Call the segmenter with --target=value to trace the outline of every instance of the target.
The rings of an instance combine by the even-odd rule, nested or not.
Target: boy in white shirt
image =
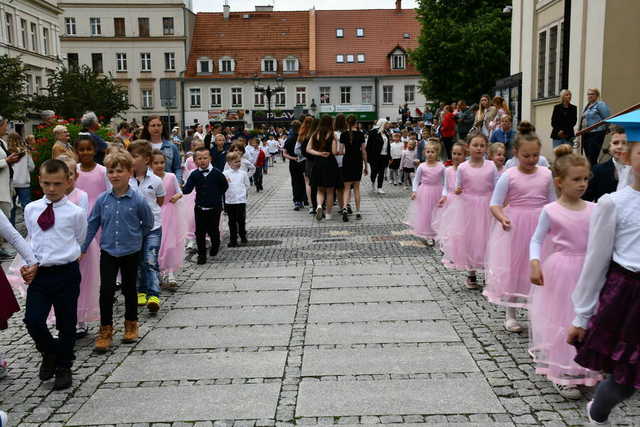
[[[246,230],[246,211],[247,193],[250,186],[249,177],[247,173],[240,168],[241,164],[241,153],[238,151],[227,153],[227,161],[229,168],[224,171],[224,175],[228,183],[228,188],[225,194],[225,211],[228,216],[228,222],[230,234],[230,241],[227,247],[238,247],[237,238],[239,233],[242,245],[247,243]]]
[[[402,152],[404,148],[404,144],[401,140],[401,134],[396,132],[392,136],[392,141],[390,145],[390,158],[389,162],[390,178],[393,185],[399,185],[400,183],[399,169],[400,165],[400,160],[402,156]]]
[[[77,302],[80,290],[81,275],[78,261],[87,231],[87,218],[84,209],[70,202],[65,195],[67,189],[71,184],[69,170],[66,164],[60,160],[47,160],[40,168],[40,185],[44,193],[44,197],[28,204],[25,209],[24,218],[30,241],[37,263],[23,269],[22,274],[29,285],[27,289],[26,309],[24,321],[29,333],[43,357],[39,372],[39,378],[43,381],[51,379],[55,375],[54,389],[64,389],[70,387],[72,383],[71,369],[74,358],[74,347],[76,336],[77,310]],[[56,316],[56,326],[59,332],[58,339],[54,339],[45,322],[53,305]]]
[[[138,296],[138,305],[147,307],[152,314],[157,313],[160,307],[160,275],[158,259],[162,235],[161,207],[164,201],[165,192],[162,179],[156,176],[149,167],[151,160],[152,147],[150,142],[145,140],[137,140],[129,145],[128,150],[133,158],[133,176],[129,182],[130,187],[140,193],[147,202],[153,214],[154,222],[152,229],[144,238],[142,247],[139,271]]]

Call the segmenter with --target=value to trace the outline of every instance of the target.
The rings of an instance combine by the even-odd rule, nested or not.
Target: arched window
[[[397,46],[389,55],[390,59],[390,63],[391,69],[396,70],[402,70],[406,69],[406,63],[407,55],[405,50]]]

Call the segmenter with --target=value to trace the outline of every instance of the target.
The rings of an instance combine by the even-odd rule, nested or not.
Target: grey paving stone
[[[282,376],[286,357],[286,351],[271,351],[267,352],[249,352],[185,354],[133,355],[124,360],[106,381],[111,382],[146,381],[191,380],[226,378],[259,378],[264,377],[273,378]]]
[[[409,267],[401,265],[386,263],[372,263],[370,264],[358,264],[336,265],[323,265],[315,266],[313,272],[313,276],[325,276],[348,275],[360,275],[383,274],[407,274]]]
[[[402,427],[512,427],[515,425],[512,423],[443,423],[407,423],[397,424],[399,423],[389,424],[383,424],[375,424],[376,427],[399,427],[400,424]],[[322,427],[362,427],[364,424],[323,424]]]
[[[423,280],[417,275],[409,275],[405,274],[391,275],[384,274],[380,275],[361,275],[356,278],[337,276],[326,276],[314,277],[312,283],[312,288],[316,289],[329,288],[366,287],[383,286],[385,287],[400,286],[424,286]]]
[[[296,416],[345,416],[399,414],[438,414],[503,413],[504,410],[484,379],[476,378],[467,378],[463,379],[419,380],[363,381],[341,381],[301,382],[297,401]]]
[[[231,268],[225,269],[213,268],[203,273],[202,278],[222,279],[253,278],[282,277],[294,277],[301,276],[305,267],[273,267],[269,268]]]
[[[157,325],[161,327],[186,326],[242,325],[267,324],[292,323],[295,315],[296,307],[292,306],[280,306],[260,307],[260,306],[236,308],[210,308],[188,309],[174,309],[165,315]]]
[[[212,279],[198,280],[194,284],[189,291],[189,293],[198,292],[226,291],[247,290],[292,290],[299,289],[301,282],[301,278],[297,277],[282,277],[278,278],[265,278],[243,279],[232,279],[216,280]]]
[[[370,349],[347,349],[321,350],[309,348],[305,350],[302,365],[302,376],[343,375],[390,374],[405,374],[451,372],[477,372],[478,369],[471,356],[464,346],[442,346],[436,344],[427,348],[392,348]]]
[[[441,319],[445,318],[437,303],[433,302],[415,303],[399,303],[394,303],[347,304],[335,304],[329,305],[323,304],[310,306],[309,311],[309,322],[313,323],[348,322],[375,321],[410,320],[420,320]]]
[[[208,307],[239,306],[272,305],[296,305],[298,297],[298,291],[292,290],[287,291],[259,291],[225,292],[201,293],[188,294],[184,295],[176,305],[177,308]]]
[[[288,344],[291,330],[291,325],[267,325],[263,326],[252,326],[197,328],[189,327],[185,328],[155,329],[148,333],[135,348],[139,350],[185,349],[204,348],[263,346],[284,346]]]
[[[164,387],[152,388],[124,388],[96,391],[86,404],[73,416],[67,425],[74,426],[104,424],[209,420],[214,419],[243,419],[270,418],[274,417],[280,386],[279,382],[268,384],[252,384],[232,385]]]
[[[324,289],[313,290],[311,294],[310,304],[335,303],[359,302],[404,301],[414,301],[431,300],[433,299],[429,291],[426,287],[415,287],[371,288]]]
[[[306,335],[305,344],[309,345],[328,344],[384,343],[419,342],[452,342],[459,341],[458,336],[448,322],[440,321],[430,322],[390,322],[380,323],[376,322],[349,324],[326,324],[320,323],[308,325]]]

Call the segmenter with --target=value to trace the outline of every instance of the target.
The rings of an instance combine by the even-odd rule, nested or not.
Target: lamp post
[[[271,99],[274,94],[286,91],[282,84],[284,80],[279,74],[276,78],[276,86],[272,88],[268,83],[265,89],[265,87],[260,86],[260,79],[257,74],[253,77],[254,85],[254,90],[259,93],[263,93],[267,99],[268,113],[267,111],[268,124],[271,125],[272,116],[271,105]]]

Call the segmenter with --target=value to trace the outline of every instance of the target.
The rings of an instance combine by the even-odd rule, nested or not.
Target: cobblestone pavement
[[[363,220],[345,223],[339,218],[318,223],[306,212],[292,210],[287,169],[280,162],[265,178],[265,192],[251,193],[248,247],[230,249],[224,247],[214,261],[201,267],[188,262],[180,277],[180,286],[175,294],[164,293],[162,307],[157,317],[141,312],[141,340],[133,346],[119,343],[123,325],[118,326],[114,350],[101,356],[92,352],[93,337],[78,341],[73,389],[53,392],[51,382],[41,383],[36,376],[40,359],[17,315],[8,330],[0,333],[0,348],[9,355],[9,376],[0,381],[0,408],[9,412],[12,425],[227,426],[265,426],[298,424],[353,425],[397,423],[470,426],[583,425],[585,400],[575,402],[562,399],[548,382],[534,373],[526,350],[527,334],[515,335],[502,331],[503,310],[487,304],[479,293],[463,288],[463,275],[443,269],[436,251],[408,234],[403,223],[409,191],[391,186],[386,195],[371,195],[364,180]],[[640,404],[636,399],[615,410],[612,419],[619,425],[640,425]],[[121,297],[118,318],[122,319]]]

